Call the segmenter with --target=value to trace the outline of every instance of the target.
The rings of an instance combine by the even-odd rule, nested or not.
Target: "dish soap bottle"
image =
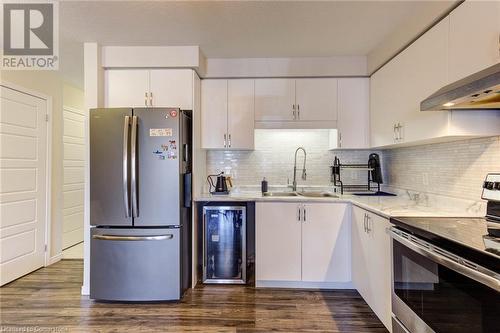
[[[263,193],[268,192],[268,183],[265,177],[264,177],[261,183],[261,192]]]

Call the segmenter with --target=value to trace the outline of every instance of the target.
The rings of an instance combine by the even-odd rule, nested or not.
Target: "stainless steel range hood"
[[[421,111],[463,110],[500,110],[500,62],[486,69],[444,87],[439,90],[421,102],[420,107]]]

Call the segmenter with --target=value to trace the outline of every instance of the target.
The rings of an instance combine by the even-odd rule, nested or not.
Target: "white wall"
[[[52,165],[51,176],[52,180],[51,189],[51,218],[49,222],[51,227],[50,257],[55,257],[61,254],[62,248],[62,220],[63,198],[62,192],[63,176],[63,105],[83,109],[83,91],[64,82],[57,71],[2,71],[2,82],[9,82],[21,87],[47,95],[52,97],[52,117],[51,121],[52,129],[52,152],[51,161]]]
[[[298,58],[210,58],[206,59],[206,72],[203,78],[240,77],[313,77],[336,76],[367,76],[367,60],[365,56],[338,56],[336,57],[320,57]]]

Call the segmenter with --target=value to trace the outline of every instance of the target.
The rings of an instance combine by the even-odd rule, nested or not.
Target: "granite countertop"
[[[454,253],[478,263],[495,271],[500,273],[500,243],[498,239],[488,236],[487,224],[485,218],[453,217],[393,217],[389,221],[398,227],[429,241],[440,247],[451,250],[450,252]]]
[[[356,196],[351,194],[339,195],[336,197],[305,197],[301,196],[291,197],[264,197],[260,191],[250,190],[238,190],[226,195],[220,195],[204,194],[195,198],[195,201],[202,202],[223,201],[244,201],[267,202],[347,202],[386,218],[397,216],[406,216],[465,217],[484,217],[485,213],[484,207],[480,204],[467,202],[463,202],[463,200],[456,200],[450,201],[449,198],[443,198],[425,197],[427,200],[411,200],[406,193],[395,196]]]

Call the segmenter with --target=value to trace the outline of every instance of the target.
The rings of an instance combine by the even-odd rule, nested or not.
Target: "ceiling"
[[[62,1],[60,5],[61,70],[68,80],[81,86],[83,71],[83,42],[95,41],[103,45],[199,45],[207,58],[295,57],[320,57],[354,55],[367,55],[398,30],[404,29],[405,23],[422,14],[421,31],[456,1],[271,1]],[[409,32],[406,42],[414,38],[415,32]]]

